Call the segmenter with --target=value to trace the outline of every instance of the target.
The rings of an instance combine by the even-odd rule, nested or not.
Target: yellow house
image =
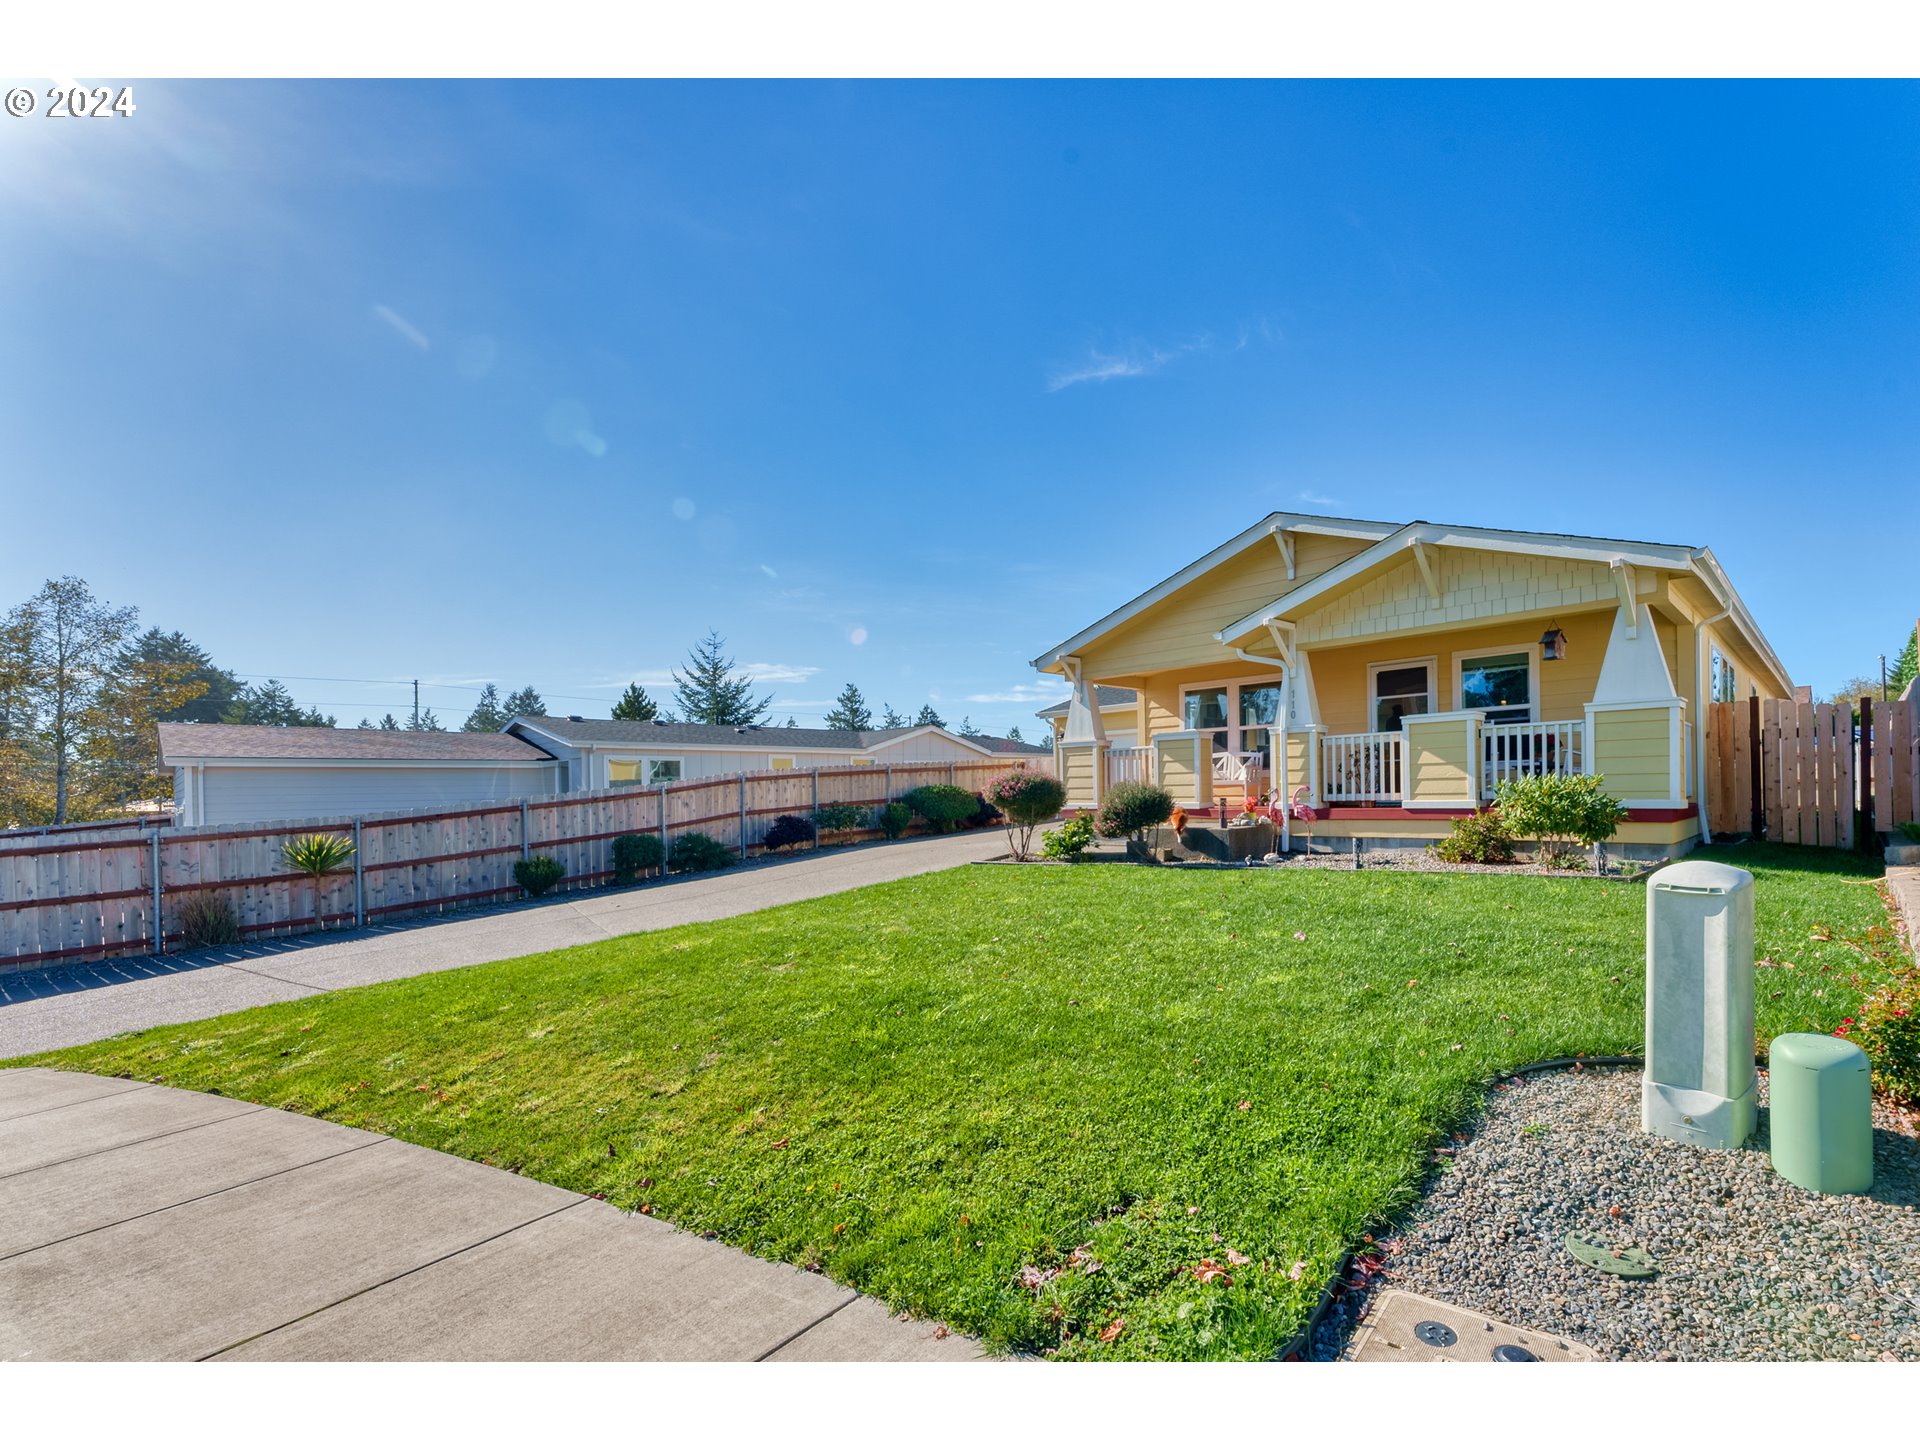
[[[1275,512],[1036,659],[1036,669],[1064,677],[1072,688],[1054,742],[1071,806],[1093,807],[1118,779],[1153,778],[1190,811],[1235,806],[1248,794],[1283,800],[1298,794],[1315,809],[1314,837],[1425,844],[1447,833],[1449,820],[1490,800],[1500,779],[1537,772],[1598,773],[1631,813],[1615,839],[1629,854],[1682,851],[1703,834],[1699,778],[1707,755],[1701,706],[1714,695],[1791,697],[1791,679],[1707,547],[1437,524],[1377,522]],[[1132,705],[1114,704],[1116,690],[1135,691]]]

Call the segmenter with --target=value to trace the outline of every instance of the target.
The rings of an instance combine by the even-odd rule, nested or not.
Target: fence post
[[[1764,832],[1764,796],[1763,781],[1761,702],[1756,692],[1749,696],[1749,733],[1750,833],[1755,840],[1762,839]]]
[[[1857,756],[1859,821],[1856,836],[1856,847],[1863,852],[1872,853],[1875,825],[1873,784],[1874,720],[1873,700],[1869,694],[1858,697],[1860,717]]]
[[[820,847],[818,824],[819,791],[818,768],[816,765],[811,771],[811,809],[810,816],[814,829],[812,848],[817,851]]]
[[[157,956],[164,952],[164,923],[162,909],[163,890],[161,836],[157,827],[151,832],[149,852],[150,856],[152,902],[152,953]]]
[[[885,803],[890,805],[894,799],[894,784],[893,767],[889,764],[886,768],[886,782]]]
[[[657,790],[658,810],[658,830],[662,853],[661,866],[661,874],[665,874],[667,870],[666,855],[668,844],[668,829],[666,804],[668,788],[667,784],[662,783]]]
[[[530,805],[529,800],[523,797],[520,802],[520,821],[522,860],[530,859]]]
[[[362,845],[362,818],[356,815],[353,821],[354,896],[356,929],[365,927],[364,880],[364,865]]]
[[[739,776],[739,826],[738,845],[740,857],[744,861],[747,856],[747,776],[743,770]]]
[[[953,786],[957,784],[957,765],[951,761],[948,766],[949,774],[948,785]]]

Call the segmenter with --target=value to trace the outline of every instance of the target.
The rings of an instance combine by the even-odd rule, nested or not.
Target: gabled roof
[[[510,734],[547,737],[568,746],[705,748],[733,750],[758,750],[783,753],[799,750],[824,750],[854,752],[878,750],[921,734],[937,734],[984,754],[989,752],[979,743],[932,725],[858,731],[765,725],[743,726],[643,722],[539,716],[515,718],[506,728]]]
[[[1116,708],[1137,704],[1138,694],[1134,689],[1104,685],[1096,685],[1096,702],[1101,709]],[[1041,718],[1051,718],[1066,714],[1070,701],[1063,700],[1034,713]]]
[[[189,761],[227,759],[308,761],[320,763],[371,761],[549,763],[551,756],[511,734],[280,726],[164,722],[157,725],[162,764],[172,765]]]
[[[1375,541],[1401,527],[1393,523],[1281,512],[1273,513],[1031,662],[1036,669],[1050,670],[1065,657],[1145,611],[1154,604],[1256,544],[1268,542],[1277,530]]]

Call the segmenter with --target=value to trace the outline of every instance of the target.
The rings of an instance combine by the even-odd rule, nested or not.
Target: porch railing
[[[1401,732],[1326,735],[1322,741],[1321,790],[1325,803],[1375,803],[1401,800],[1404,790],[1404,752]]]
[[[1154,778],[1154,752],[1152,746],[1112,746],[1106,753],[1106,787],[1123,782],[1135,782],[1152,783]]]
[[[1585,768],[1585,724],[1577,719],[1564,721],[1487,724],[1482,729],[1481,799],[1492,799],[1501,781],[1539,774],[1582,774]]]

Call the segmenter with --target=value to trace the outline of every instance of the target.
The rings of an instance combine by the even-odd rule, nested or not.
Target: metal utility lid
[[[1710,861],[1684,861],[1663,868],[1646,882],[1650,890],[1679,891],[1684,893],[1721,895],[1730,894],[1754,884],[1750,872],[1732,866]]]

